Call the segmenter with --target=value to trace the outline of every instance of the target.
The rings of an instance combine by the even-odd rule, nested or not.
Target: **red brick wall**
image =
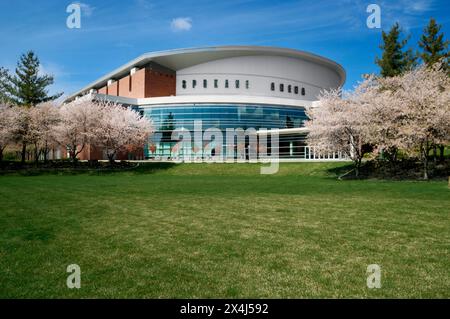
[[[132,75],[126,76],[114,82],[110,85],[98,89],[98,93],[132,98],[136,98],[157,97],[175,95],[176,93],[176,79],[175,74],[169,74],[165,72],[158,71],[148,68],[144,68],[137,71]]]
[[[119,82],[119,91],[118,95],[124,97],[133,97],[131,89],[132,91],[133,86],[132,85],[131,78],[129,75],[125,77],[120,79]]]
[[[117,96],[119,92],[119,83],[117,80],[110,85],[108,86],[107,91],[108,93],[106,94],[110,95]]]
[[[144,98],[145,96],[145,91],[146,79],[145,74],[146,76],[146,70],[144,69],[140,69],[130,76],[131,78],[131,85],[132,89],[130,93],[130,97],[135,98]]]
[[[119,160],[143,160],[144,158],[144,152],[143,148],[135,148],[133,147],[132,149],[128,150],[119,151],[116,155],[116,159]]]
[[[107,94],[107,87],[105,86],[103,87],[99,89],[98,88],[98,93],[103,94]]]
[[[175,75],[161,72],[153,70],[147,69],[146,72],[145,93],[145,97],[157,97],[175,95],[176,91],[176,80]]]
[[[82,151],[78,154],[77,158],[81,160],[99,160],[104,159],[103,157],[103,153],[102,149],[94,146],[88,145],[86,145]]]

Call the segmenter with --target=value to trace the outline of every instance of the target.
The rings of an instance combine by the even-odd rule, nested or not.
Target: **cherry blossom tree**
[[[304,124],[309,131],[307,138],[308,145],[314,146],[316,151],[325,153],[339,151],[343,152],[355,163],[355,174],[359,177],[359,171],[363,157],[367,152],[366,145],[368,141],[368,125],[370,121],[361,107],[364,103],[364,99],[360,97],[364,94],[359,92],[353,93],[347,93],[339,89],[337,90],[324,91],[319,98],[320,106],[308,109],[307,113],[310,119]],[[344,93],[345,98],[341,98]]]
[[[395,122],[397,129],[396,138],[399,146],[409,155],[418,155],[423,164],[423,178],[428,180],[428,158],[430,149],[437,145],[448,145],[450,142],[450,77],[442,70],[441,65],[437,64],[430,68],[423,66],[399,76],[379,80],[380,84],[380,88],[384,89],[385,93],[390,95],[389,103],[396,113]]]
[[[55,139],[59,144],[67,147],[71,159],[75,162],[78,155],[82,152],[84,148],[90,145],[104,149],[109,160],[113,162],[116,155],[119,151],[124,151],[143,146],[147,141],[148,136],[152,133],[151,121],[131,109],[116,103],[103,100],[99,101],[94,101],[86,97],[68,104],[62,105],[59,110],[60,116],[58,123],[54,128],[55,134]]]
[[[15,144],[21,144],[22,153],[22,159],[21,163],[23,164],[25,160],[26,154],[24,151],[24,145],[26,145],[30,142],[28,141],[29,137],[28,131],[31,119],[30,114],[30,108],[22,106],[14,106],[13,109],[15,113],[15,123],[14,128],[12,133],[12,137]]]
[[[88,144],[95,141],[96,135],[99,131],[100,124],[98,123],[102,120],[104,111],[101,106],[91,100],[86,98],[83,98],[67,104],[63,104],[59,109],[60,117],[60,121],[54,128],[56,141],[61,145],[67,148],[71,159],[75,163],[78,156]]]
[[[344,152],[354,161],[357,175],[363,158],[370,149],[372,155],[389,154],[394,161],[398,149],[410,156],[418,156],[423,164],[424,171],[423,175],[424,179],[428,179],[428,157],[430,149],[436,145],[448,145],[450,141],[450,79],[441,66],[437,65],[431,68],[422,66],[398,76],[386,78],[377,78],[370,76],[356,87],[354,91],[350,93],[337,90],[323,92],[320,97],[320,106],[307,110],[310,118],[306,125],[310,132],[307,138],[309,144],[324,152],[339,150]]]
[[[50,149],[56,146],[56,132],[55,128],[58,124],[60,120],[60,112],[56,105],[55,105],[50,102],[46,102],[29,109],[30,115],[30,121],[27,133],[28,137],[28,141],[34,145],[35,157],[35,161],[38,162],[41,154],[46,162]]]
[[[17,111],[18,107],[12,107],[4,103],[0,103],[0,164],[3,159],[3,153],[6,147],[11,144],[15,143],[15,134],[19,129],[19,114]]]
[[[136,111],[113,102],[99,101],[99,106],[103,110],[101,119],[99,121],[99,126],[97,135],[95,141],[95,145],[104,149],[110,162],[114,162],[114,159],[118,152],[123,151],[127,151],[141,147],[148,141],[148,137],[153,131],[150,120],[142,116]]]

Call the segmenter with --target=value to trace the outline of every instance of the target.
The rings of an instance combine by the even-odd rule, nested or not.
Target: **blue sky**
[[[366,27],[367,5],[373,3],[380,5],[382,29],[388,29],[397,20],[410,37],[409,46],[416,48],[418,39],[430,17],[435,17],[449,39],[450,5],[449,0],[400,0],[396,1],[324,0],[278,1],[224,0],[167,1],[145,0],[114,1],[82,0],[81,29],[69,29],[66,25],[66,7],[74,1],[55,0],[41,1],[18,0],[12,1],[1,0],[0,5],[0,65],[12,69],[21,53],[31,49],[37,53],[42,63],[42,72],[55,75],[55,84],[50,91],[62,91],[69,94],[132,59],[146,52],[180,48],[219,45],[262,45],[286,47],[308,51],[330,58],[343,65],[347,72],[346,89],[350,89],[360,80],[361,74],[379,71],[373,60],[380,53],[378,46],[381,40],[381,30]]]

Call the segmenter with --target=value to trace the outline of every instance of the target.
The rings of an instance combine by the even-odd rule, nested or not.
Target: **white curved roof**
[[[329,59],[308,52],[297,50],[284,48],[261,46],[216,46],[214,47],[192,48],[171,50],[146,53],[98,79],[76,92],[69,96],[66,101],[71,100],[77,96],[85,94],[91,89],[97,89],[106,85],[109,79],[118,79],[129,74],[130,70],[135,67],[141,67],[152,61],[175,71],[202,63],[227,58],[242,56],[252,56],[256,55],[279,56],[301,59],[322,65],[334,71],[338,74],[340,81],[340,87],[344,84],[346,76],[345,71],[341,65]]]

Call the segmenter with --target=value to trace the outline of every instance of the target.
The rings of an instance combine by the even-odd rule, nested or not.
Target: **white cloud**
[[[91,16],[95,8],[88,4],[80,2],[77,2],[77,3],[80,7],[83,14],[88,17]]]
[[[398,1],[381,1],[380,4],[382,11],[382,17],[383,29],[388,29],[396,22],[398,21],[403,30],[408,32],[414,28],[422,28],[428,22],[426,13],[435,9],[435,1],[431,0],[417,0],[413,1],[409,0],[400,0]]]
[[[64,77],[68,75],[63,69],[64,68],[54,63],[48,62],[50,63],[43,63],[41,62],[38,73],[39,76],[48,75],[52,75],[55,79],[58,78]]]
[[[153,9],[153,5],[150,1],[146,0],[137,0],[137,3],[138,7],[143,8],[141,9],[148,10]]]
[[[417,1],[413,1],[405,3],[405,11],[408,12],[417,13],[421,13],[429,11],[432,7],[432,1],[420,0],[415,0]]]
[[[171,21],[171,26],[172,30],[176,32],[179,31],[189,31],[192,27],[192,19],[189,17],[178,17],[180,18],[176,18]]]

